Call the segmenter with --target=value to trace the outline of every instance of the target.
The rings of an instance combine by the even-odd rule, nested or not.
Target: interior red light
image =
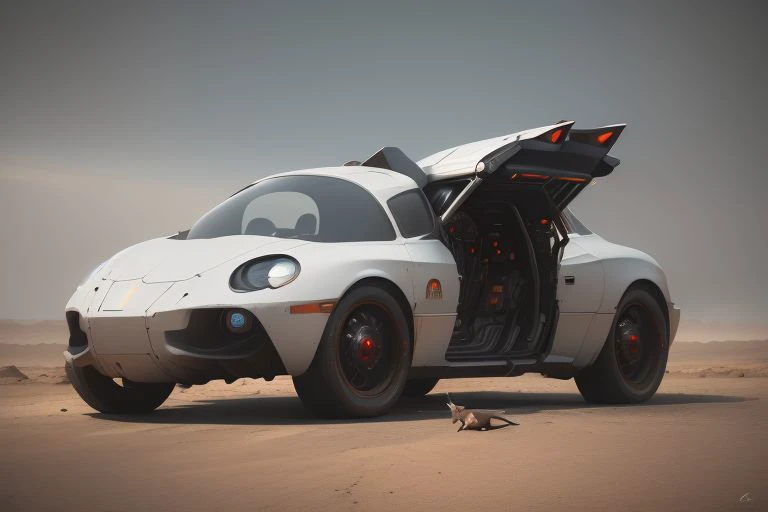
[[[549,220],[545,218],[543,218],[540,220],[540,224],[543,225],[547,225],[549,224]]]

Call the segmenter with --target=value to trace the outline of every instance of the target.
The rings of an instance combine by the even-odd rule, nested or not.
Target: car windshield
[[[354,183],[338,178],[318,176],[293,175],[265,179],[241,191],[217,206],[198,220],[190,229],[187,239],[202,239],[236,235],[256,235],[299,239],[322,242],[380,241],[395,239],[395,233],[389,219],[379,202],[367,191]]]

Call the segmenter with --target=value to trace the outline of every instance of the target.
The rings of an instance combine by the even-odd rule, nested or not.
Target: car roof
[[[285,176],[322,176],[338,178],[355,183],[373,194],[380,202],[384,203],[392,197],[402,192],[413,189],[418,187],[413,179],[397,172],[386,169],[362,166],[338,166],[336,167],[327,167],[306,169],[279,173],[263,178],[267,179]]]

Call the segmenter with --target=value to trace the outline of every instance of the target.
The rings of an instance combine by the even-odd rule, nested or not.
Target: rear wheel
[[[404,396],[412,398],[418,398],[427,395],[436,386],[439,381],[439,378],[422,378],[420,379],[409,379],[406,383],[403,393]]]
[[[101,374],[93,366],[75,367],[68,362],[64,365],[66,373],[76,392],[90,406],[101,413],[126,414],[149,413],[164,403],[173,390],[175,383],[140,383],[122,379],[122,386],[114,380]]]
[[[587,401],[597,403],[641,403],[652,397],[658,388],[664,375],[669,350],[668,331],[665,318],[661,306],[648,289],[644,287],[637,287],[629,290],[622,299],[617,309],[613,327],[599,356],[595,363],[581,372],[575,379],[580,392]]]
[[[293,378],[295,388],[303,403],[317,415],[325,417],[368,417],[384,414],[391,408],[400,396],[404,388],[411,361],[411,347],[407,322],[398,302],[384,289],[377,286],[362,286],[349,292],[336,306],[330,317],[313,362],[307,372]]]

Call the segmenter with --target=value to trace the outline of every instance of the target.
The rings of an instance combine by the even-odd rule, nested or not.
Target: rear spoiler
[[[519,169],[538,170],[554,176],[560,176],[589,179],[609,175],[621,162],[617,159],[607,154],[627,125],[620,124],[591,129],[577,130],[572,128],[574,121],[563,121],[552,126],[536,136],[522,140],[517,140],[499,148],[488,155],[479,162],[477,169],[479,175],[488,175],[503,167],[509,170]]]
[[[608,151],[612,148],[625,128],[624,124],[612,125],[593,129],[573,130],[574,121],[561,121],[556,124],[457,147],[427,158],[438,157],[434,162],[428,164],[423,160],[417,164],[396,147],[384,147],[362,163],[354,161],[346,164],[388,169],[410,177],[422,188],[437,176],[442,178],[477,175],[487,176],[502,168],[509,170],[539,171],[551,177],[571,178],[586,181],[610,174],[621,161],[608,155]],[[448,170],[435,172],[436,163],[446,168],[445,162],[453,158]]]

